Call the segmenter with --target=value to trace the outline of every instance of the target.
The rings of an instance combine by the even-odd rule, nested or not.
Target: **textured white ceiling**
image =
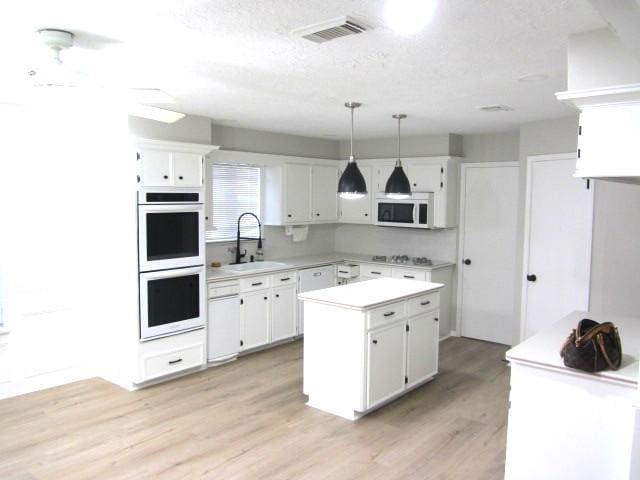
[[[75,63],[93,64],[95,74],[119,77],[131,86],[162,88],[177,99],[176,111],[211,117],[220,124],[318,137],[345,138],[348,134],[348,110],[342,106],[345,101],[360,101],[365,105],[356,112],[356,134],[360,137],[389,137],[396,131],[391,115],[400,111],[410,116],[403,124],[403,133],[410,135],[452,132],[462,134],[507,130],[526,122],[571,114],[572,110],[556,101],[552,93],[566,88],[566,47],[568,34],[606,26],[586,0],[440,0],[433,22],[420,34],[399,37],[383,24],[383,0],[185,0],[179,1],[157,0],[25,0],[3,3],[0,9],[0,53],[8,70],[23,62],[34,30],[48,26],[76,31],[79,46],[95,48],[98,52],[75,51]],[[376,26],[375,30],[319,45],[290,35],[292,29],[347,14],[359,17]],[[474,107],[489,104],[507,104],[515,109],[511,112],[483,113]],[[529,74],[546,74],[549,79],[536,83],[518,83],[517,78]]]

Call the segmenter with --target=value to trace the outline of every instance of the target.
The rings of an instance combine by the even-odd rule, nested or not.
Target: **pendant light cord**
[[[398,118],[398,159],[397,163],[399,167],[401,164],[401,156],[400,158],[401,152],[401,129],[400,125],[401,121],[401,117],[399,115]]]
[[[349,162],[353,162],[355,159],[353,153],[353,146],[354,126],[354,107],[352,106],[350,107],[351,113],[351,124],[350,145],[350,155]]]

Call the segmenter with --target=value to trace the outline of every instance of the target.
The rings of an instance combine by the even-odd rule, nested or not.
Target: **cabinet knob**
[[[290,214],[289,214],[286,216],[290,218],[293,216]]]
[[[165,179],[168,179],[169,178],[168,175],[163,175],[164,180]]]
[[[365,213],[364,216],[367,217],[368,215],[368,213]]]
[[[267,300],[269,298],[266,296],[265,295],[264,300]]]
[[[179,180],[183,180],[184,177],[183,176],[179,176]]]
[[[439,320],[439,318],[435,317],[434,316],[434,321],[438,322]]]
[[[466,265],[470,265],[472,263],[470,259],[466,258],[468,259],[466,259],[462,262]]]
[[[413,186],[416,187],[417,187],[417,183],[413,183]]]
[[[320,213],[315,213],[317,214],[315,215],[319,217],[320,215]]]
[[[139,160],[141,159],[141,155],[140,152],[136,152],[136,159]]]
[[[372,341],[373,344],[378,344],[378,340],[375,339],[373,340]]]
[[[137,183],[140,183],[140,177],[141,176],[137,175]]]
[[[240,346],[243,346],[244,343],[243,340],[240,340]]]
[[[274,295],[277,297],[275,298],[279,298],[280,297],[279,294]]]
[[[537,276],[534,274],[528,274],[526,277],[527,280],[531,282],[535,282],[537,280]]]

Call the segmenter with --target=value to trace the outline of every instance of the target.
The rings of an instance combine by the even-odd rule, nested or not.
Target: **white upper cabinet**
[[[312,208],[312,169],[311,165],[290,164],[285,164],[285,200],[284,204],[286,215],[285,221],[294,223],[299,222],[308,222],[311,220]]]
[[[419,192],[439,192],[443,187],[442,183],[443,165],[438,163],[411,163],[405,167],[408,169],[407,175],[411,185],[412,191]]]
[[[217,149],[215,146],[174,142],[140,139],[136,140],[139,184],[143,187],[202,187],[204,183],[204,156],[211,151]]]
[[[375,193],[381,192],[385,191],[387,181],[393,171],[395,164],[386,162],[388,163],[375,163],[373,166],[374,174],[374,183],[373,196],[375,199]]]
[[[312,195],[313,199],[312,206],[312,215],[314,221],[337,221],[338,198],[337,194],[338,172],[338,168],[333,166],[324,166],[314,165],[312,168]]]
[[[374,190],[375,190],[372,180],[373,166],[368,166],[358,165],[366,183],[368,192],[364,197],[357,199],[339,199],[340,222],[349,223],[358,223],[369,224],[373,223],[371,214],[372,204],[372,200],[375,196]]]
[[[607,88],[557,93],[558,99],[575,106],[581,111],[578,129],[578,145],[575,177],[592,178],[640,184],[640,162],[638,158],[640,154],[640,83]]]
[[[287,225],[336,222],[337,218],[338,203],[337,194],[338,167],[330,165],[315,165],[308,163],[287,163],[279,165],[267,166],[265,170],[265,225]]]

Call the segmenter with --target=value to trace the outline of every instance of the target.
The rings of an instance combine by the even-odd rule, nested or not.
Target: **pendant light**
[[[350,146],[350,155],[347,165],[338,182],[338,193],[341,198],[346,199],[356,199],[364,197],[367,193],[366,183],[364,178],[358,167],[353,154],[353,141],[354,109],[360,107],[362,103],[352,102],[348,102],[344,105],[351,110],[351,123]]]
[[[387,181],[385,189],[385,194],[390,198],[407,198],[411,196],[411,190],[410,183],[402,167],[400,147],[401,147],[400,126],[400,121],[408,116],[404,114],[394,114],[392,117],[398,120],[398,155],[394,170]]]

